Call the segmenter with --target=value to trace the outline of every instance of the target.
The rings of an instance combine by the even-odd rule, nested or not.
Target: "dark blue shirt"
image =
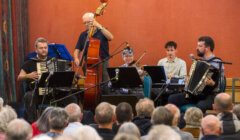
[[[99,39],[100,41],[100,48],[99,55],[101,59],[103,59],[107,57],[109,57],[109,45],[108,40],[103,34],[101,31],[102,30],[97,29],[96,33],[93,34],[95,35],[91,36],[96,39]],[[88,35],[88,30],[85,31],[80,34],[80,35],[77,43],[75,49],[80,49],[78,50],[82,51],[84,47],[85,41]],[[90,46],[89,45],[89,44],[87,41],[86,47]]]

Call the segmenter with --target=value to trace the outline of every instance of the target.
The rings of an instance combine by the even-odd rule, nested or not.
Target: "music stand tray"
[[[50,77],[48,81],[49,83],[48,82],[48,87],[53,87],[51,88],[60,87],[71,87],[72,85],[73,80],[75,72],[73,71],[69,71],[65,72],[53,72],[53,73]],[[46,72],[42,73],[42,74],[38,84],[38,87],[46,87],[46,80],[50,73],[49,72]]]
[[[136,68],[134,67],[110,67],[112,68],[107,68],[107,69],[110,79],[114,79],[116,76],[116,74],[115,69],[119,69],[119,73],[118,80],[116,80],[116,79],[112,81],[112,87],[115,88],[132,88],[141,87],[143,83],[142,84],[142,80],[141,80]]]
[[[166,83],[167,80],[164,68],[163,66],[144,66],[144,70],[149,74],[152,79],[152,82],[153,84],[158,83]]]

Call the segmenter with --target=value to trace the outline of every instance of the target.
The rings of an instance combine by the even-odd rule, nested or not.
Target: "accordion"
[[[211,77],[212,77],[213,73],[213,68],[210,64],[205,61],[198,60],[194,60],[192,65],[191,66],[189,74],[189,79],[187,81],[186,85],[185,90],[188,94],[196,96],[199,95],[201,95],[203,91],[206,86],[206,78]]]
[[[54,59],[51,59],[47,61],[41,62],[37,62],[37,72],[39,76],[39,79],[37,80],[40,80],[42,73],[47,72],[54,72],[67,71],[71,71],[72,69],[71,64],[72,63],[66,60],[58,59],[52,58]],[[39,87],[38,89],[39,95],[41,95],[48,94],[48,93],[53,91],[53,89],[51,88],[45,88]]]

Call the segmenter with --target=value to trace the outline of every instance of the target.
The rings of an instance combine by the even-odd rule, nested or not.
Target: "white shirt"
[[[169,78],[169,75],[171,75],[171,77],[176,77],[185,78],[187,74],[186,66],[186,62],[183,60],[179,58],[175,57],[175,59],[171,61],[170,61],[166,58],[164,58],[160,60],[159,60],[157,65],[160,66],[164,66],[164,69],[167,77]]]

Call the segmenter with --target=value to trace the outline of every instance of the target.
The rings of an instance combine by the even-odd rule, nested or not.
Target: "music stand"
[[[65,45],[63,44],[58,44],[52,43],[54,44],[48,44],[48,56],[51,57],[59,59],[65,59],[63,60],[73,61],[73,59],[68,50],[67,50]],[[27,55],[24,61],[29,60],[32,58],[36,57],[37,53],[36,52],[32,52],[28,54]]]
[[[142,83],[143,84],[138,73],[136,68],[134,67],[110,67],[112,68],[107,68],[107,69],[110,79],[114,79],[116,76],[116,69],[120,69],[119,70],[118,80],[116,80],[112,81],[112,87],[115,88],[132,88],[141,87]]]
[[[75,72],[73,71],[68,71],[66,72],[53,72],[53,74],[49,76],[50,72],[46,72],[42,73],[41,77],[38,83],[38,87],[46,87],[46,83],[47,84],[47,87],[53,87],[51,88],[60,87],[71,87],[73,80]],[[47,80],[48,76],[50,78]],[[45,82],[49,82],[47,83]]]
[[[166,83],[167,80],[164,68],[163,66],[144,66],[144,70],[149,74],[152,79],[152,82],[153,84],[158,83]]]

